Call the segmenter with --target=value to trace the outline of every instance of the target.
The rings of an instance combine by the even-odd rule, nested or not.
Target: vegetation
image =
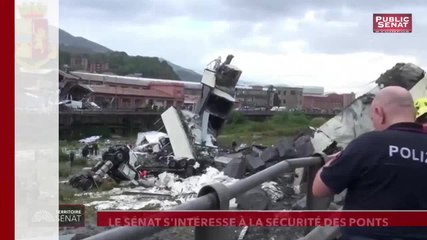
[[[71,174],[72,170],[72,169],[69,162],[60,162],[59,165],[59,177],[65,178],[69,176]]]
[[[125,75],[137,73],[142,73],[144,77],[153,78],[158,78],[178,80],[180,79],[179,77],[173,69],[166,61],[162,61],[156,57],[130,56],[123,52],[95,53],[90,53],[82,54],[72,53],[65,51],[59,51],[59,63],[61,67],[66,64],[70,65],[72,57],[82,57],[87,58],[89,62],[102,63],[108,63],[109,67],[109,72],[119,75]],[[82,70],[80,69],[71,69],[74,70]]]
[[[324,124],[327,120],[326,118],[320,117],[316,117],[314,118],[310,121],[309,125],[313,127],[319,127]]]
[[[309,126],[317,127],[323,124],[327,120],[323,118],[316,118],[310,119],[302,113],[293,113],[285,112],[275,115],[271,118],[261,122],[249,121],[241,112],[233,112],[233,113],[218,139],[220,144],[226,146],[230,146],[232,141],[236,141],[238,144],[243,143],[250,144],[254,142],[260,144],[268,145],[275,144],[280,137],[287,136],[293,136]]]

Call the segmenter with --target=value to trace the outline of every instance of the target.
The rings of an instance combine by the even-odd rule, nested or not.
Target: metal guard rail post
[[[172,208],[169,210],[216,210],[226,208],[228,208],[228,201],[242,194],[261,184],[296,168],[307,167],[322,164],[325,160],[325,156],[319,155],[315,155],[311,157],[288,159],[274,165],[228,186],[218,183],[205,186],[200,190],[199,197]],[[86,238],[86,240],[119,240],[123,239],[130,240],[138,240],[152,235],[169,227],[128,227],[117,227]],[[225,196],[218,196],[218,192],[226,192]],[[220,204],[225,204],[223,200],[227,201],[226,206]],[[227,197],[225,199],[221,197]]]

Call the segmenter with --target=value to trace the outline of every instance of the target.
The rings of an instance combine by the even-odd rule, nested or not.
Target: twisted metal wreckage
[[[165,171],[178,173],[186,177],[202,173],[206,167],[214,165],[214,160],[219,151],[215,138],[232,111],[234,104],[235,87],[242,72],[236,67],[230,64],[233,56],[229,55],[222,64],[220,58],[212,61],[216,64],[205,69],[202,80],[202,93],[198,104],[194,112],[179,110],[171,107],[161,114],[163,126],[166,130],[167,134],[160,132],[147,132],[138,134],[136,145],[133,149],[126,145],[116,145],[109,148],[102,156],[102,160],[92,168],[90,172],[73,176],[69,181],[70,185],[81,190],[87,190],[100,185],[105,177],[109,176],[118,182],[123,181],[130,181],[137,186],[146,184],[140,174],[144,169],[156,174]]]
[[[102,182],[102,178],[108,175],[117,180],[129,180],[137,184],[142,184],[138,171],[144,168],[139,163],[136,155],[150,156],[156,162],[164,163],[160,169],[181,173],[185,176],[201,173],[206,166],[223,167],[224,174],[241,180],[228,186],[219,183],[205,186],[200,191],[197,198],[171,209],[174,210],[202,210],[229,209],[229,200],[243,195],[263,183],[291,171],[296,172],[294,180],[295,191],[307,194],[301,201],[304,209],[314,210],[331,209],[340,209],[345,192],[334,198],[315,198],[309,190],[317,170],[324,164],[325,156],[333,154],[346,147],[349,142],[364,133],[374,129],[369,117],[370,105],[375,95],[381,88],[393,85],[402,86],[410,91],[414,99],[427,95],[427,78],[423,69],[411,63],[398,63],[379,77],[376,81],[377,86],[357,99],[340,113],[318,128],[311,128],[294,138],[283,138],[273,148],[255,145],[238,149],[229,155],[221,152],[215,144],[215,138],[233,109],[234,97],[234,89],[241,74],[241,70],[229,64],[233,56],[229,55],[224,63],[216,61],[214,67],[205,69],[202,81],[202,95],[195,113],[170,108],[161,115],[167,135],[156,132],[142,133],[138,136],[137,145],[133,150],[126,146],[115,146],[103,155],[102,161],[93,170],[91,175],[81,175],[73,177],[69,182],[74,186],[83,189],[88,189]],[[141,239],[165,228],[157,227],[119,227],[98,234],[86,239]],[[216,239],[220,236],[225,239],[229,239],[232,233],[225,228],[196,228],[195,239]],[[339,230],[335,227],[308,228],[307,235],[302,239],[333,239],[339,236]],[[255,204],[252,209],[266,209],[262,206]]]

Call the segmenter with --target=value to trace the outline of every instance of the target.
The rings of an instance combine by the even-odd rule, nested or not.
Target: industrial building
[[[102,108],[119,109],[134,109],[150,107],[161,108],[172,106],[183,108],[190,110],[194,110],[201,94],[201,84],[197,82],[190,82],[175,80],[160,79],[102,74],[75,71],[71,72],[60,71],[59,77],[60,87],[64,91],[60,98],[65,99],[82,100],[80,99],[87,95],[87,100],[95,103]],[[275,106],[291,110],[303,111],[311,113],[335,113],[341,110],[355,99],[355,94],[324,94],[324,87],[303,87],[271,86],[237,86],[235,94],[236,103],[234,107],[244,110],[268,110]],[[67,82],[67,87],[63,88]]]
[[[305,95],[303,103],[303,111],[310,113],[319,113],[336,114],[349,105],[355,100],[355,93],[344,94],[340,94],[332,93],[331,94],[319,95]]]

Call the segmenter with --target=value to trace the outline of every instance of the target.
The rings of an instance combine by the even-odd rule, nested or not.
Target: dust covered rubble
[[[98,210],[117,209],[123,210],[150,209],[166,209],[175,206],[192,199],[196,198],[199,191],[203,186],[218,182],[227,185],[233,184],[240,179],[244,178],[273,165],[285,159],[309,155],[313,149],[293,144],[295,139],[285,138],[278,141],[276,146],[269,147],[257,145],[250,146],[246,145],[242,145],[229,154],[224,153],[215,157],[214,166],[207,167],[202,174],[183,178],[176,174],[164,171],[156,177],[150,177],[145,179],[152,187],[123,187],[103,192],[89,192],[76,194],[76,196],[85,196],[90,200],[84,205],[92,206]],[[287,207],[294,200],[293,183],[293,173],[284,174],[282,177],[273,179],[262,184],[257,191],[253,190],[252,196],[250,191],[246,194],[249,199],[255,195],[259,197],[260,193],[266,196],[261,199],[268,205],[280,202],[284,202],[282,206]],[[140,136],[138,147],[143,142],[158,142],[159,138],[165,136],[152,133],[153,139],[148,140],[148,134]],[[231,207],[242,209],[248,208],[244,204],[240,204],[235,198],[231,203]],[[302,144],[310,144],[309,141]]]
[[[197,197],[197,193],[203,186],[218,182],[228,185],[235,183],[238,179],[231,178],[225,175],[216,168],[208,167],[205,174],[189,177],[184,179],[175,174],[164,172],[159,175],[157,179],[151,178],[155,186],[150,188],[139,187],[131,188],[115,188],[109,191],[101,192],[91,192],[75,194],[75,196],[84,196],[94,199],[105,197],[109,198],[106,200],[101,200],[89,201],[84,205],[88,207],[91,206],[98,210],[110,210],[114,209],[123,210],[152,209],[167,209],[180,204]],[[284,195],[276,182],[267,182],[261,185],[273,202],[282,199]],[[237,208],[236,201],[233,199],[230,203],[230,208]]]

